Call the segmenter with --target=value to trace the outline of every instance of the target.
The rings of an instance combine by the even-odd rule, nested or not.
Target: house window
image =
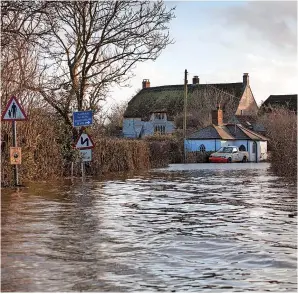
[[[239,147],[239,151],[246,151],[246,149],[244,145],[242,145]]]
[[[256,152],[256,142],[253,142],[252,149],[252,153],[255,154]]]
[[[206,148],[204,144],[201,144],[199,148],[200,152],[205,152],[206,150]]]
[[[158,125],[154,127],[154,130],[156,133],[165,134],[165,126],[161,125]]]

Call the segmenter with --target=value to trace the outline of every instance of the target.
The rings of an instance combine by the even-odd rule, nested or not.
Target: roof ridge
[[[255,132],[250,130],[251,129],[248,129],[241,124],[237,124],[237,125],[241,130],[243,129],[248,132],[262,139],[268,140],[268,138]]]
[[[220,137],[223,139],[230,139],[234,140],[236,139],[235,136],[232,135],[229,131],[230,130],[226,130],[221,127],[226,125],[216,125],[212,124],[215,129]],[[224,135],[228,135],[228,137],[227,138],[223,138],[223,136],[219,133],[217,128],[221,128],[221,130],[226,134]],[[229,137],[231,138],[228,138]]]
[[[272,94],[268,97],[275,96],[297,96],[298,94]]]
[[[240,84],[244,84],[241,82],[233,82],[231,83],[208,83],[192,84],[187,84],[187,86],[200,86],[204,85],[202,86],[211,85],[225,85]],[[152,87],[152,86],[145,88],[141,89],[141,91],[144,90],[148,90],[157,88],[168,87],[184,87],[184,84],[174,84],[170,85],[164,85],[156,86]]]

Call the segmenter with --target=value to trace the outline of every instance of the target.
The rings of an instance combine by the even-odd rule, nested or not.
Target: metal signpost
[[[75,148],[80,150],[81,163],[82,181],[84,178],[84,172],[85,162],[90,162],[92,158],[92,150],[91,150],[95,145],[92,139],[88,134],[84,132],[83,127],[80,134],[75,144]],[[82,127],[91,126],[93,122],[93,112],[91,111],[79,111],[77,112],[73,112],[73,126],[76,127]]]
[[[15,186],[19,186],[18,171],[18,165],[21,164],[21,148],[17,146],[17,138],[16,121],[23,121],[28,119],[23,109],[19,103],[16,97],[12,96],[8,102],[6,107],[3,112],[1,118],[2,121],[10,121],[12,122],[13,144],[12,149],[11,147],[10,152],[11,164],[14,165],[14,178]]]

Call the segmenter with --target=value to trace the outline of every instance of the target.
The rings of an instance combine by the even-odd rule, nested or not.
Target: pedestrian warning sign
[[[15,96],[11,97],[5,109],[2,114],[1,120],[6,121],[10,121],[27,120],[27,117],[23,109],[16,98]]]
[[[10,147],[10,163],[15,165],[16,164],[21,164],[21,147]]]
[[[82,133],[78,139],[75,146],[78,149],[90,149],[94,147],[95,145],[91,138],[88,134],[84,133]]]

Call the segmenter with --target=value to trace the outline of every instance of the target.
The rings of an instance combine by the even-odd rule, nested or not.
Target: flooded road
[[[1,281],[2,291],[33,292],[56,291],[94,291],[98,292],[153,291],[231,292],[236,291],[297,291],[297,217],[289,218],[288,213],[297,209],[296,186],[288,186],[268,171],[269,164],[202,164],[172,165],[168,168],[132,175],[117,176],[104,179],[87,179],[83,185],[80,179],[66,180],[61,184],[45,183],[32,184],[20,189],[2,189],[2,264]]]

